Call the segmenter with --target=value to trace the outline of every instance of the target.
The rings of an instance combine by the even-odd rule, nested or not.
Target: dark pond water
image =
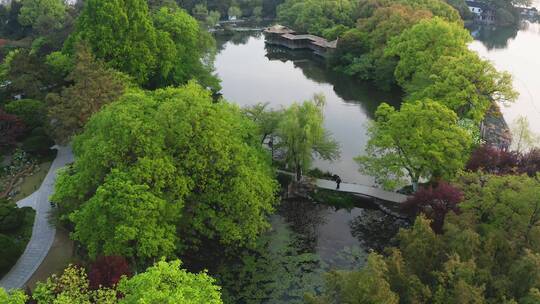
[[[540,24],[526,21],[515,27],[504,27],[500,28],[480,27],[471,29],[471,32],[475,38],[474,42],[470,44],[470,48],[476,51],[483,57],[492,61],[499,70],[510,72],[513,76],[514,80],[514,86],[520,94],[519,100],[507,107],[503,107],[502,111],[508,123],[511,124],[513,120],[520,116],[524,116],[528,118],[532,128],[536,133],[540,134],[540,79],[539,75],[540,67]],[[540,9],[540,0],[535,0],[534,5]]]

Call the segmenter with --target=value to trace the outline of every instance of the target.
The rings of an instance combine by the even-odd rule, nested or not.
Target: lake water
[[[353,159],[364,151],[367,140],[365,132],[367,123],[372,117],[379,104],[384,101],[395,105],[400,103],[400,92],[381,92],[368,83],[356,81],[351,78],[327,69],[321,59],[308,52],[296,51],[292,52],[278,47],[266,46],[262,33],[238,33],[233,37],[217,37],[220,50],[216,58],[215,66],[222,83],[222,92],[225,98],[242,106],[253,105],[259,102],[269,102],[272,108],[286,107],[294,102],[301,102],[311,98],[314,94],[321,93],[326,97],[325,125],[341,146],[341,159],[332,162],[318,161],[313,166],[340,175],[343,181],[372,185],[372,178],[359,174],[357,165]]]
[[[510,124],[519,116],[523,116],[527,117],[531,125],[531,129],[536,133],[540,134],[540,77],[538,76],[540,71],[540,23],[523,22],[520,26],[513,28],[480,28],[472,29],[472,33],[475,38],[474,42],[470,44],[470,48],[476,51],[483,57],[491,61],[499,70],[510,72],[513,76],[515,89],[520,93],[518,100],[514,103],[506,107],[502,107],[502,111],[507,122]],[[540,1],[538,0],[533,4],[540,9]]]

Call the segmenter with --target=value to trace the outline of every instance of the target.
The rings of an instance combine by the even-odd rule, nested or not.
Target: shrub
[[[0,278],[3,274],[7,273],[17,260],[21,252],[20,248],[16,243],[13,238],[11,238],[3,234],[0,234]]]
[[[481,170],[487,173],[494,174],[508,174],[516,171],[519,163],[519,156],[517,153],[501,149],[487,145],[481,145],[472,154],[465,168],[470,171],[477,171]]]
[[[532,177],[536,176],[539,171],[540,173],[540,149],[533,149],[527,153],[523,154],[520,159],[519,164],[519,172],[522,173],[526,174],[531,177]]]
[[[24,219],[25,213],[22,209],[17,208],[15,204],[8,201],[3,198],[0,202],[0,233],[4,233],[16,230],[22,225]]]
[[[98,258],[91,266],[88,277],[90,284],[90,288],[96,290],[102,287],[113,288],[120,280],[124,276],[131,276],[131,272],[127,261],[124,257],[118,256],[106,256]]]
[[[23,134],[25,130],[25,126],[23,122],[20,118],[15,115],[7,114],[0,108],[0,148],[2,149],[6,147],[8,148],[13,146],[18,138]]]
[[[19,100],[16,100],[9,103],[4,107],[7,113],[15,115],[22,119],[26,126],[31,129],[43,126],[45,122],[46,118],[46,107],[44,103],[40,101],[31,99],[23,99]]]
[[[23,141],[22,147],[24,151],[31,154],[38,155],[47,155],[52,152],[50,147],[54,145],[54,141],[47,136],[43,135],[34,136],[30,137]]]
[[[441,234],[445,218],[447,213],[451,211],[455,213],[459,213],[459,204],[463,199],[463,193],[457,188],[445,182],[441,182],[435,187],[431,186],[420,189],[403,204],[403,209],[409,213],[415,215],[422,213],[432,220],[431,226],[434,231]]]

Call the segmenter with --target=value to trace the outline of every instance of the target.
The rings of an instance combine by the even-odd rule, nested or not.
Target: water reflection
[[[527,117],[534,132],[540,133],[540,94],[540,81],[538,78],[538,72],[540,68],[540,23],[535,23],[525,22],[517,29],[495,28],[485,31],[478,35],[476,40],[470,44],[470,48],[476,51],[483,57],[493,62],[498,70],[511,72],[514,82],[514,87],[520,94],[518,100],[513,104],[507,107],[503,107],[502,111],[507,122],[512,123],[517,117],[522,116]]]
[[[326,67],[323,61],[306,52],[293,52],[266,45],[261,33],[243,33],[216,37],[220,51],[216,57],[216,70],[222,80],[223,94],[225,98],[242,106],[251,105],[261,102],[269,102],[274,109],[289,105],[296,101],[307,100],[317,93],[323,93],[326,97],[327,105],[325,109],[325,126],[340,144],[342,152],[341,159],[331,162],[317,160],[313,166],[339,175],[346,181],[370,185],[374,183],[372,178],[359,173],[353,158],[363,153],[367,142],[366,127],[379,104],[383,101],[398,105],[400,101],[400,92],[381,92],[369,83],[358,81],[339,73],[334,72]]]
[[[519,26],[502,27],[484,26],[477,25],[469,27],[470,32],[474,39],[481,42],[485,46],[487,50],[502,49],[506,48],[510,39],[514,39],[517,35],[518,31],[520,30]],[[524,23],[521,28],[526,27],[528,23]]]

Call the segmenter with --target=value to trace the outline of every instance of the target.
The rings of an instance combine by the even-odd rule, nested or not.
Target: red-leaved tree
[[[536,176],[539,171],[540,173],[540,149],[535,148],[524,154],[520,157],[519,166],[519,173],[528,175],[532,177]]]
[[[120,280],[122,276],[131,276],[131,272],[127,261],[124,257],[118,256],[105,256],[97,259],[90,267],[88,276],[90,284],[90,288],[97,289],[101,286],[111,288],[115,286]]]
[[[463,193],[457,188],[445,182],[440,181],[436,187],[431,186],[419,189],[418,191],[403,204],[403,209],[407,212],[415,216],[421,213],[425,214],[428,218],[432,220],[432,229],[437,233],[442,233],[445,218],[448,212],[452,211],[457,214],[459,214],[459,204],[463,199]]]
[[[1,108],[0,111],[0,151],[12,147],[16,142],[17,138],[23,134],[25,130],[25,126],[21,119],[20,120],[17,116],[5,113]]]
[[[501,149],[487,145],[482,145],[473,152],[465,168],[470,171],[477,171],[481,170],[487,173],[494,174],[509,174],[514,173],[517,171],[519,164],[519,153]]]

